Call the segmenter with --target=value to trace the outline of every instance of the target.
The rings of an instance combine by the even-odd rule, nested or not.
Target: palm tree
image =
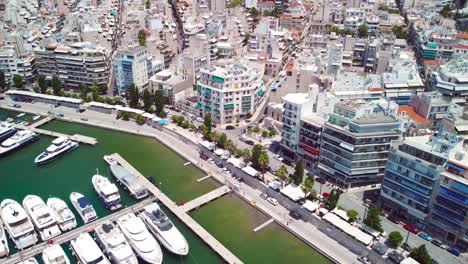
[[[284,182],[286,179],[286,177],[288,173],[288,171],[285,165],[281,165],[276,171],[275,175],[281,179],[281,184],[283,189],[284,187]]]
[[[232,154],[236,152],[236,148],[232,140],[228,139],[227,141],[226,139],[225,145],[225,149],[229,151]]]
[[[315,200],[316,197],[316,193],[314,189],[313,188],[314,181],[313,177],[307,177],[302,186],[302,190],[306,195],[305,199],[306,198],[311,195],[312,195]],[[310,193],[309,194],[309,195],[306,194]]]
[[[264,174],[266,169],[268,168],[269,164],[269,157],[266,152],[267,151],[262,151],[262,152],[259,158],[258,159],[258,164],[262,172],[262,180],[264,180]]]

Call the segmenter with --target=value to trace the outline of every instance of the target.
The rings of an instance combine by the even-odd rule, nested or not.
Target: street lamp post
[[[405,243],[407,244],[408,242],[409,237],[410,233],[409,229],[408,231],[407,229],[407,234]]]

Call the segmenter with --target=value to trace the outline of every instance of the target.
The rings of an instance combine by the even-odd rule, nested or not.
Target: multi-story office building
[[[23,55],[19,55],[13,47],[9,46],[5,46],[0,49],[0,70],[4,72],[6,82],[12,83],[13,75],[20,75],[24,83],[29,84],[34,82],[36,75],[35,62],[34,58],[31,54]]]
[[[263,78],[263,69],[253,67],[245,62],[227,60],[225,61],[220,61],[216,64],[200,70],[200,77],[197,82],[198,98],[197,108],[199,109],[199,116],[203,116],[207,113],[211,113],[214,121],[221,124],[228,123],[255,113],[265,98],[265,90]]]
[[[444,132],[438,135],[410,137],[392,142],[381,193],[383,208],[391,214],[405,220],[405,222],[415,225],[420,228],[423,228],[429,215],[431,203],[431,199],[434,197],[441,173],[446,162],[450,151],[457,142],[458,138]]]
[[[463,251],[468,250],[468,214],[467,216],[468,207],[468,142],[463,143],[461,141],[450,153],[445,169],[441,172],[439,184],[436,190],[436,194],[432,202],[429,218],[427,226],[427,231],[437,237],[441,238],[448,243],[455,246]]]
[[[297,153],[296,155],[301,158],[304,162],[305,167],[310,170],[311,169],[316,168],[319,158],[321,141],[322,127],[326,120],[323,117],[316,113],[307,113],[302,116],[300,121],[299,138],[298,137]]]
[[[438,72],[434,73],[435,79],[435,89],[444,95],[448,96],[452,98],[452,102],[456,103],[462,106],[468,106],[468,79],[466,78],[468,71],[468,58],[463,58],[461,59],[453,59],[447,63],[443,65],[441,65]]]
[[[51,80],[52,76],[56,74],[60,79],[64,88],[77,90],[81,83],[91,86],[95,81],[101,87],[106,87],[109,81],[110,72],[109,61],[109,52],[102,47],[96,46],[90,43],[84,42],[82,43],[75,43],[69,46],[60,44],[52,44],[45,47],[38,47],[34,49],[34,54],[36,62],[37,73],[45,75],[48,80]]]
[[[128,93],[130,88],[131,84],[135,84],[139,89],[145,89],[148,85],[148,59],[149,55],[146,47],[142,46],[130,46],[118,50],[116,55],[114,59],[114,66],[115,84],[119,94]]]
[[[383,178],[387,159],[391,141],[399,139],[401,135],[400,126],[400,121],[389,107],[384,106],[384,102],[369,102],[358,100],[348,100],[339,102],[335,104],[333,113],[329,114],[328,120],[323,126],[319,165],[318,163],[319,174],[328,179],[345,188],[369,185],[381,183]]]

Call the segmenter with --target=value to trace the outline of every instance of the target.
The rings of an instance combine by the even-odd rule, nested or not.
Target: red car
[[[406,224],[402,227],[405,227],[403,228],[415,234],[418,234],[420,230],[416,228],[417,227],[410,225]]]

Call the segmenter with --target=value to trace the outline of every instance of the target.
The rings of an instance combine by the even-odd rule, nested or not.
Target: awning
[[[234,104],[225,104],[224,107],[224,109],[233,109],[234,108]]]
[[[210,112],[211,112],[211,107],[207,106],[205,106],[204,110]]]
[[[197,109],[201,107],[201,103],[197,102],[196,107]]]
[[[257,95],[262,96],[263,96],[264,92],[263,89],[260,89],[257,93]]]
[[[213,79],[213,81],[221,83],[225,82],[224,81],[224,79],[220,77],[214,76]]]
[[[201,90],[202,86],[201,88],[201,85],[196,85],[197,90]]]
[[[206,93],[211,93],[211,89],[207,88],[205,88],[204,91]]]
[[[311,212],[314,212],[318,207],[319,209],[319,204],[308,200],[306,200],[306,201],[302,206],[302,207]]]

